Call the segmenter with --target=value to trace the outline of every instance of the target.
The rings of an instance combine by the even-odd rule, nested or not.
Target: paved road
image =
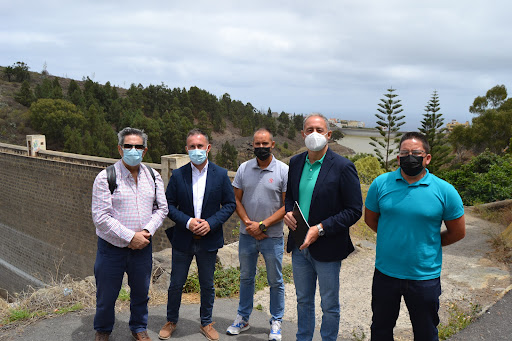
[[[500,300],[468,327],[449,339],[451,341],[506,341],[512,340],[512,292],[510,291]]]
[[[93,309],[80,313],[71,313],[66,315],[39,321],[20,330],[16,330],[16,334],[0,336],[0,341],[37,341],[46,340],[69,341],[93,341],[95,333],[92,327],[94,314]],[[239,301],[231,299],[216,299],[214,307],[215,327],[220,335],[220,339],[238,341],[268,340],[269,326],[269,317],[266,313],[259,311],[254,311],[250,320],[251,328],[237,336],[229,336],[225,334],[227,328],[233,321]],[[180,318],[177,329],[173,334],[171,340],[206,341],[205,337],[199,332],[199,304],[182,304],[180,311]],[[162,305],[150,307],[149,314],[148,334],[154,341],[158,340],[158,333],[160,329],[166,322],[165,315],[166,307]],[[128,327],[129,314],[126,310],[116,314],[116,323],[110,339],[114,341],[122,341],[133,340]],[[295,334],[297,330],[296,324],[288,321],[283,321],[283,341],[295,340]],[[316,331],[314,341],[321,340],[318,330]]]

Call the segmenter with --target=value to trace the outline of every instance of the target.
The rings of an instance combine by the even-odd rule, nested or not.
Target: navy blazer
[[[209,161],[201,217],[209,223],[211,230],[206,235],[201,237],[200,241],[202,250],[214,251],[224,246],[223,230],[222,226],[230,217],[235,210],[236,204],[233,188],[226,169],[220,167]],[[167,233],[173,248],[183,252],[190,252],[193,239],[193,233],[185,227],[189,219],[194,217],[194,212],[192,186],[192,168],[190,163],[189,163],[173,171],[166,191],[166,195],[169,209],[168,217],[175,222],[175,226],[171,227]]]
[[[309,246],[310,253],[315,260],[322,261],[332,261],[345,259],[354,249],[349,233],[349,227],[356,223],[362,215],[362,199],[359,179],[354,164],[347,159],[335,153],[328,147],[315,185],[312,197],[308,222],[311,227],[322,222],[325,234]],[[287,190],[285,200],[285,212],[293,211],[294,202],[299,200],[299,185],[306,158],[307,152],[295,156],[290,160]],[[291,252],[295,246],[294,239],[289,235],[287,245],[287,251]]]

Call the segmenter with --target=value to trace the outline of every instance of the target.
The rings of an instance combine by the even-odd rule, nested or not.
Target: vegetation
[[[391,164],[395,159],[390,159],[390,155],[394,154],[397,150],[392,145],[392,143],[399,144],[401,134],[399,131],[399,127],[406,123],[402,121],[405,117],[405,115],[397,116],[403,111],[401,103],[400,105],[401,100],[395,99],[398,95],[393,92],[397,89],[389,88],[387,94],[384,93],[385,99],[381,99],[381,103],[378,104],[379,108],[377,109],[381,114],[374,114],[378,119],[376,127],[384,141],[379,140],[375,137],[371,137],[372,141],[370,143],[374,148],[377,157],[383,165],[385,170],[389,172]]]
[[[511,179],[512,169],[512,157],[508,155],[500,156],[487,150],[481,154],[475,157],[468,163],[462,165],[457,169],[439,172],[439,176],[453,185],[459,192],[465,205],[474,205],[479,203],[483,203],[512,198],[512,183]]]
[[[363,184],[370,185],[373,181],[377,177],[385,172],[385,170],[381,168],[381,164],[377,158],[373,156],[366,156],[355,161],[354,164],[357,170],[360,182]]]
[[[236,295],[239,293],[240,281],[240,273],[239,268],[224,268],[217,262],[214,277],[214,282],[216,297],[228,297]],[[183,291],[187,293],[196,293],[200,292],[200,287],[197,272],[196,272],[189,275],[185,284]],[[258,266],[257,268],[255,280],[255,293],[268,285],[267,280],[266,268],[263,266]],[[291,283],[293,280],[293,273],[291,265],[283,265],[282,273],[285,283]]]
[[[465,328],[476,318],[477,314],[480,310],[480,306],[475,304],[470,303],[470,311],[468,312],[465,311],[455,303],[451,303],[449,309],[449,317],[447,323],[440,323],[438,327],[438,334],[440,340],[445,340],[459,331]]]
[[[430,154],[432,155],[432,159],[427,168],[433,173],[435,173],[444,165],[445,165],[453,159],[451,155],[451,149],[446,138],[444,123],[444,119],[441,113],[438,113],[440,109],[439,99],[436,91],[434,91],[430,100],[425,108],[426,114],[423,115],[422,126],[418,130],[425,135],[430,147]]]
[[[472,121],[472,125],[468,127],[459,126],[455,127],[449,137],[449,141],[460,160],[465,153],[479,154],[487,149],[493,153],[500,154],[512,151],[512,98],[507,99],[507,91],[504,85],[498,85],[487,91],[486,95],[476,97],[469,111],[477,115]]]

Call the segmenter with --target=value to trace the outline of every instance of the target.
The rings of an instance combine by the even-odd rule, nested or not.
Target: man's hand
[[[303,243],[299,248],[299,250],[302,250],[308,247],[312,244],[317,240],[319,236],[319,231],[315,224],[314,226],[310,227],[307,233]]]
[[[247,225],[246,223],[246,230],[248,233],[250,235],[257,240],[261,240],[267,238],[268,236],[260,230],[259,225],[259,223],[254,221],[249,221]]]
[[[295,230],[297,226],[297,222],[294,216],[292,211],[288,212],[287,212],[284,217],[284,222],[291,230],[295,231]]]
[[[135,234],[130,243],[127,247],[134,250],[146,248],[145,247],[150,243],[151,234],[146,230],[144,230],[139,232],[135,232]]]
[[[193,232],[197,235],[201,236],[205,236],[211,229],[209,224],[206,220],[202,220],[196,227],[195,231]]]
[[[190,221],[189,226],[189,230],[195,234],[197,234],[196,230],[198,225],[205,220],[198,218],[191,218]]]

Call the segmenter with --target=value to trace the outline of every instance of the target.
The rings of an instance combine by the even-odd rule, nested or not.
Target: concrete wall
[[[28,156],[26,147],[0,144],[0,236],[0,287],[14,293],[21,290],[28,284],[37,286],[69,274],[73,277],[82,278],[93,274],[97,239],[91,217],[91,203],[92,185],[97,174],[103,169],[117,160],[43,150],[35,157]],[[167,218],[153,238],[154,252],[170,246],[163,230],[174,223]],[[160,164],[148,164],[155,169],[168,177],[163,179],[167,183],[172,170],[166,166],[173,163],[176,167],[176,157],[172,156],[173,162],[166,160],[164,170]],[[234,241],[232,231],[237,221],[234,214],[224,228],[226,241]]]

